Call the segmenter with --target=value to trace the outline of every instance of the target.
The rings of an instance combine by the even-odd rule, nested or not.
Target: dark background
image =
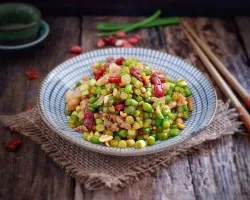
[[[61,0],[39,1],[25,0],[24,2],[35,5],[40,9],[44,15],[75,15],[73,16],[80,15],[108,15],[106,16],[114,15],[129,16],[131,15],[136,16],[149,15],[153,13],[156,9],[161,9],[164,16],[172,16],[176,15],[181,16],[215,16],[220,17],[243,16],[250,16],[250,0],[124,0],[70,0]],[[0,0],[1,3],[9,1]]]

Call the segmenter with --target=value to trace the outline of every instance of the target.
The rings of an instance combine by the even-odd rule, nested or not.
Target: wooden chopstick
[[[227,69],[214,53],[212,51],[204,41],[202,41],[192,28],[186,23],[183,23],[183,24],[186,29],[191,35],[195,41],[199,44],[202,49],[207,55],[210,59],[215,65],[216,68],[218,69],[228,82],[235,90],[240,96],[243,100],[243,101],[250,110],[250,96],[247,92],[241,85]]]
[[[232,91],[224,80],[207,57],[196,43],[185,29],[184,32],[195,50],[202,61],[206,67],[206,68],[222,90],[222,91],[232,102],[237,111],[240,115],[240,117],[245,126],[249,133],[250,131],[250,116],[249,114]]]

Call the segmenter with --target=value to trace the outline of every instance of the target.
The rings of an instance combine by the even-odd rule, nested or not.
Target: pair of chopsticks
[[[216,69],[217,68],[231,86],[239,95],[248,108],[250,109],[250,96],[246,91],[240,84],[227,69],[223,64],[215,55],[205,42],[203,42],[190,26],[186,23],[183,23],[185,29],[184,31],[186,35],[193,47],[196,52],[204,64],[206,68],[222,90],[223,93],[229,98],[239,114],[242,121],[249,133],[250,131],[250,116],[249,114],[236,96],[222,77]],[[214,65],[212,63],[213,61]]]

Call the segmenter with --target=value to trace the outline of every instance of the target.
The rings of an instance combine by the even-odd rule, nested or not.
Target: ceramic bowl
[[[36,8],[32,6],[26,4],[14,3],[8,3],[4,4],[0,4],[0,43],[3,44],[17,44],[24,43],[31,40],[35,39],[38,33],[41,15],[40,11]]]
[[[23,44],[15,44],[17,45],[9,44],[5,44],[1,45],[0,43],[0,51],[10,52],[16,52],[20,50],[27,50],[39,44],[44,41],[49,34],[50,30],[49,25],[43,20],[41,20],[39,24],[39,29],[37,37],[33,40],[29,42],[27,42]]]
[[[137,156],[159,152],[173,147],[182,143],[196,135],[210,123],[216,111],[217,99],[215,91],[212,85],[204,75],[197,69],[181,59],[162,52],[148,49],[138,48],[111,48],[109,49],[97,50],[86,53],[71,59],[54,68],[47,76],[42,84],[39,96],[39,107],[44,121],[59,135],[64,139],[69,141],[74,144],[90,150],[110,155],[125,156]],[[105,60],[105,58],[110,56],[117,58],[122,56],[126,58],[131,57],[137,59],[151,67],[156,69],[160,69],[164,71],[166,75],[172,79],[176,79],[182,77],[186,80],[192,93],[191,96],[193,103],[193,109],[187,121],[185,121],[185,129],[181,131],[179,135],[163,141],[157,141],[156,145],[146,147],[142,149],[128,148],[122,149],[95,144],[89,142],[82,139],[82,135],[76,132],[67,125],[67,116],[64,115],[65,105],[64,95],[66,91],[75,87],[75,83],[80,80],[83,75],[91,76],[90,68],[92,63]]]

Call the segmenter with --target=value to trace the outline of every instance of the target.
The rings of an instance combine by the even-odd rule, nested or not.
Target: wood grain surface
[[[0,128],[0,143],[5,143],[14,138],[18,137],[22,138],[23,143],[20,149],[14,153],[6,152],[3,146],[0,152],[0,199],[81,199],[108,200],[130,199],[134,200],[163,199],[180,200],[205,199],[246,200],[250,198],[250,136],[244,133],[224,138],[204,145],[205,149],[179,159],[169,167],[152,177],[146,177],[141,181],[134,184],[119,192],[113,192],[109,190],[89,191],[83,188],[66,174],[45,155],[35,143],[28,139]],[[27,104],[35,105],[37,93],[41,82],[46,74],[54,67],[69,57],[68,48],[74,44],[81,44],[86,52],[96,48],[97,33],[95,29],[95,24],[102,21],[123,22],[132,22],[141,18],[129,17],[85,17],[81,18],[65,17],[45,18],[51,28],[51,33],[48,39],[38,48],[21,55],[12,55],[0,54],[0,114],[8,114],[23,111]],[[184,18],[197,32],[202,39],[208,44],[245,88],[250,92],[250,68],[247,61],[247,54],[238,36],[241,29],[237,29],[233,20],[198,18],[189,19]],[[207,72],[182,31],[182,25],[161,28],[155,28],[137,31],[142,35],[143,39],[138,46],[166,52],[180,57],[191,63],[204,72],[215,85],[219,98],[226,100],[224,96]],[[40,77],[34,81],[29,81],[25,75],[25,71],[32,68],[36,69]],[[250,46],[244,46],[249,50]],[[244,34],[247,35],[246,28]]]
[[[0,79],[1,79],[0,96],[0,113],[3,114],[17,113],[23,111],[28,104],[35,105],[37,96],[41,82],[49,71],[58,64],[64,61],[68,55],[68,49],[71,45],[79,42],[80,28],[80,21],[75,18],[68,18],[61,17],[57,18],[48,18],[44,19],[50,24],[51,32],[47,40],[39,48],[30,50],[21,54],[1,54]],[[45,155],[37,144],[27,138],[5,130],[1,125],[0,130],[1,151],[0,149],[0,199],[7,200],[21,199],[25,200],[34,199],[73,199],[74,195],[74,180],[66,175],[64,171],[54,164],[52,160]],[[22,145],[18,151],[14,153],[6,152],[3,145],[14,138],[22,138]],[[31,69],[35,69],[39,75],[38,80],[29,81],[24,72]]]

